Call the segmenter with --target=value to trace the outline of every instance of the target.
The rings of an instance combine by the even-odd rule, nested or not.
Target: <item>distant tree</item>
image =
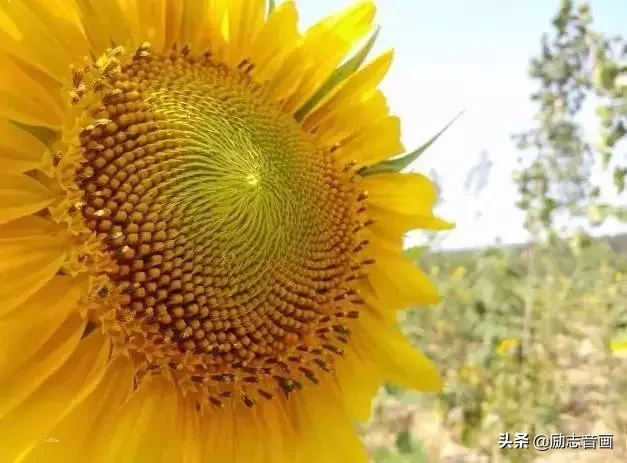
[[[605,204],[601,202],[604,185],[594,181],[591,175],[594,167],[598,166],[612,173],[614,187],[621,195],[624,191],[627,173],[625,152],[619,153],[619,143],[627,133],[627,43],[623,37],[607,37],[591,28],[592,18],[588,4],[564,0],[552,23],[552,32],[542,37],[540,54],[531,60],[529,72],[532,79],[539,83],[539,88],[530,97],[537,106],[536,126],[514,137],[521,154],[514,178],[519,192],[518,206],[526,212],[526,227],[533,233],[551,229],[557,218],[582,219],[593,225],[601,224],[609,215],[627,222],[627,210],[619,204]],[[600,102],[597,112],[603,127],[595,144],[594,134],[585,133],[581,119],[584,102],[593,98]]]
[[[467,172],[464,184],[465,191],[477,201],[483,192],[487,187],[489,183],[490,177],[492,171],[493,163],[487,151],[483,150],[480,154],[478,160],[472,168]],[[482,215],[481,209],[477,208],[475,211],[475,216],[478,220]]]

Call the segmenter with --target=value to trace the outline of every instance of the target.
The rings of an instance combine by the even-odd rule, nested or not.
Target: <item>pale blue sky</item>
[[[378,22],[382,28],[376,52],[392,47],[396,50],[394,65],[383,85],[392,109],[403,120],[403,141],[408,149],[420,145],[462,109],[468,111],[415,165],[415,170],[427,172],[434,167],[443,179],[445,201],[438,212],[457,222],[457,228],[448,235],[442,244],[446,247],[461,247],[490,244],[498,237],[507,242],[519,242],[525,240],[521,214],[514,209],[515,190],[510,177],[517,155],[510,135],[531,127],[534,109],[528,98],[535,85],[527,77],[528,60],[539,51],[541,33],[549,31],[551,18],[559,7],[560,0],[529,0],[522,2],[495,0],[374,0],[378,7]],[[616,33],[623,32],[627,19],[627,0],[591,0],[596,29]],[[466,172],[475,164],[485,149],[493,162],[489,186],[477,200],[464,191]],[[298,0],[302,26],[306,27],[319,18],[351,4],[353,0]],[[477,219],[476,210],[481,210],[482,216]]]

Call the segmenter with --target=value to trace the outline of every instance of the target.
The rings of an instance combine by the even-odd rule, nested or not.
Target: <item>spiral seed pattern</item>
[[[359,253],[367,243],[357,233],[365,224],[365,197],[352,180],[352,168],[338,164],[331,150],[318,148],[311,137],[267,95],[266,89],[249,78],[247,62],[234,70],[214,61],[209,54],[194,54],[185,48],[154,55],[147,44],[128,56],[121,49],[111,50],[98,64],[98,76],[87,80],[91,70],[75,72],[74,103],[87,104],[89,120],[80,127],[79,142],[82,160],[75,172],[75,183],[83,194],[81,212],[85,225],[96,235],[116,266],[107,274],[117,298],[116,319],[121,323],[136,327],[126,342],[169,352],[162,361],[175,372],[192,363],[191,371],[181,375],[204,392],[209,404],[218,407],[229,397],[238,397],[245,405],[302,387],[303,382],[318,383],[320,375],[332,370],[333,358],[343,353],[341,345],[349,340],[351,322],[358,317],[360,301],[352,283],[361,276],[365,262]],[[152,360],[144,355],[142,362],[150,370]]]

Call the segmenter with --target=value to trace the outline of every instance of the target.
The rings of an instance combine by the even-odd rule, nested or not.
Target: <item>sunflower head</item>
[[[304,462],[332,458],[362,458],[358,445],[324,455],[311,436],[325,433],[317,408],[323,404],[334,431],[351,441],[350,419],[367,417],[370,399],[383,380],[426,390],[437,390],[440,382],[434,368],[400,335],[393,313],[400,308],[437,302],[438,295],[421,271],[401,254],[403,233],[416,228],[445,229],[451,225],[433,216],[435,189],[425,176],[395,172],[417,154],[402,157],[398,117],[390,115],[378,85],[390,66],[391,52],[363,65],[373,40],[374,5],[366,1],[318,23],[302,36],[297,30],[295,5],[289,1],[268,10],[260,0],[200,1],[67,0],[62,7],[45,0],[3,3],[0,9],[0,59],[8,72],[0,79],[1,166],[0,183],[0,277],[13,283],[0,291],[0,335],[10,355],[0,359],[0,378],[6,380],[8,401],[0,402],[0,430],[11,436],[9,455],[37,457],[48,453],[45,437],[53,434],[60,455],[107,461],[135,461],[155,454],[142,450],[152,427],[135,430],[142,409],[169,437],[155,447],[175,460],[257,461],[253,455],[270,448],[257,437],[261,429],[287,439],[271,460]],[[38,396],[56,404],[39,427],[29,430],[25,411]],[[234,423],[246,445],[233,447],[236,435],[223,430],[226,423]],[[95,440],[88,440],[90,425],[104,423]],[[344,59],[361,39],[368,41],[351,59]],[[23,350],[20,339],[27,331],[35,342]],[[131,426],[134,430],[132,446],[120,443]],[[164,411],[149,407],[160,396]],[[54,301],[44,317],[37,311]],[[59,388],[70,377],[74,387]]]

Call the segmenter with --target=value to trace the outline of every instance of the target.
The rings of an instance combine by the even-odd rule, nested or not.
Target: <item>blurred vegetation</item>
[[[557,217],[566,221],[581,218],[594,225],[600,225],[610,216],[627,222],[627,210],[624,204],[611,204],[603,201],[603,196],[611,190],[619,194],[624,193],[627,176],[627,157],[621,143],[627,133],[627,41],[622,37],[607,37],[592,28],[592,15],[589,4],[563,0],[560,9],[552,21],[553,33],[542,36],[541,53],[531,60],[529,75],[540,87],[530,97],[537,107],[536,127],[514,136],[521,155],[515,179],[520,195],[519,207],[527,212],[527,227],[536,232],[554,225]],[[582,118],[589,106],[594,104],[601,128],[598,134],[586,134]],[[595,169],[607,175],[591,175]]]
[[[592,14],[587,4],[564,0],[551,23],[551,32],[542,37],[540,54],[530,61],[530,76],[540,87],[530,98],[538,108],[535,127],[514,137],[520,151],[519,168],[514,177],[519,193],[518,207],[526,213],[526,226],[534,240],[527,245],[445,253],[427,253],[420,258],[421,264],[436,282],[445,297],[438,308],[406,311],[400,320],[411,338],[440,366],[446,383],[444,392],[435,399],[388,387],[378,397],[371,421],[362,431],[375,462],[469,462],[493,462],[562,461],[625,462],[627,427],[627,235],[601,239],[576,230],[591,229],[610,218],[626,222],[625,193],[627,158],[621,144],[627,132],[627,43],[622,37],[607,37],[593,29]],[[499,449],[498,434],[507,432],[579,434],[614,433],[616,450],[599,454],[580,450],[576,457],[558,450],[541,453],[530,450]],[[468,191],[477,194],[485,185],[490,166],[485,155],[469,177]],[[587,105],[593,105],[600,128],[598,134],[586,132],[581,119]],[[417,258],[417,249],[408,251]],[[570,225],[565,234],[562,225]]]
[[[621,246],[627,247],[627,236],[612,243],[592,239],[581,233],[571,238],[525,248],[495,248],[481,251],[426,255],[423,262],[443,292],[444,299],[438,308],[409,311],[403,314],[403,323],[408,333],[442,369],[446,386],[435,405],[417,402],[416,396],[388,387],[380,399],[369,433],[395,431],[376,450],[376,462],[437,461],[426,457],[424,447],[430,440],[420,441],[422,425],[415,422],[429,406],[435,408],[440,426],[448,432],[453,442],[479,451],[486,459],[450,460],[462,462],[485,461],[521,462],[530,460],[532,453],[518,450],[499,450],[498,434],[502,432],[552,433],[591,433],[595,421],[601,421],[601,433],[627,429],[627,363],[621,355],[627,342],[627,254],[615,252]],[[415,416],[400,419],[406,426],[399,426],[396,415],[404,411]],[[530,303],[534,308],[530,321],[526,320]],[[387,430],[377,426],[387,422]],[[415,433],[410,439],[402,433]]]

